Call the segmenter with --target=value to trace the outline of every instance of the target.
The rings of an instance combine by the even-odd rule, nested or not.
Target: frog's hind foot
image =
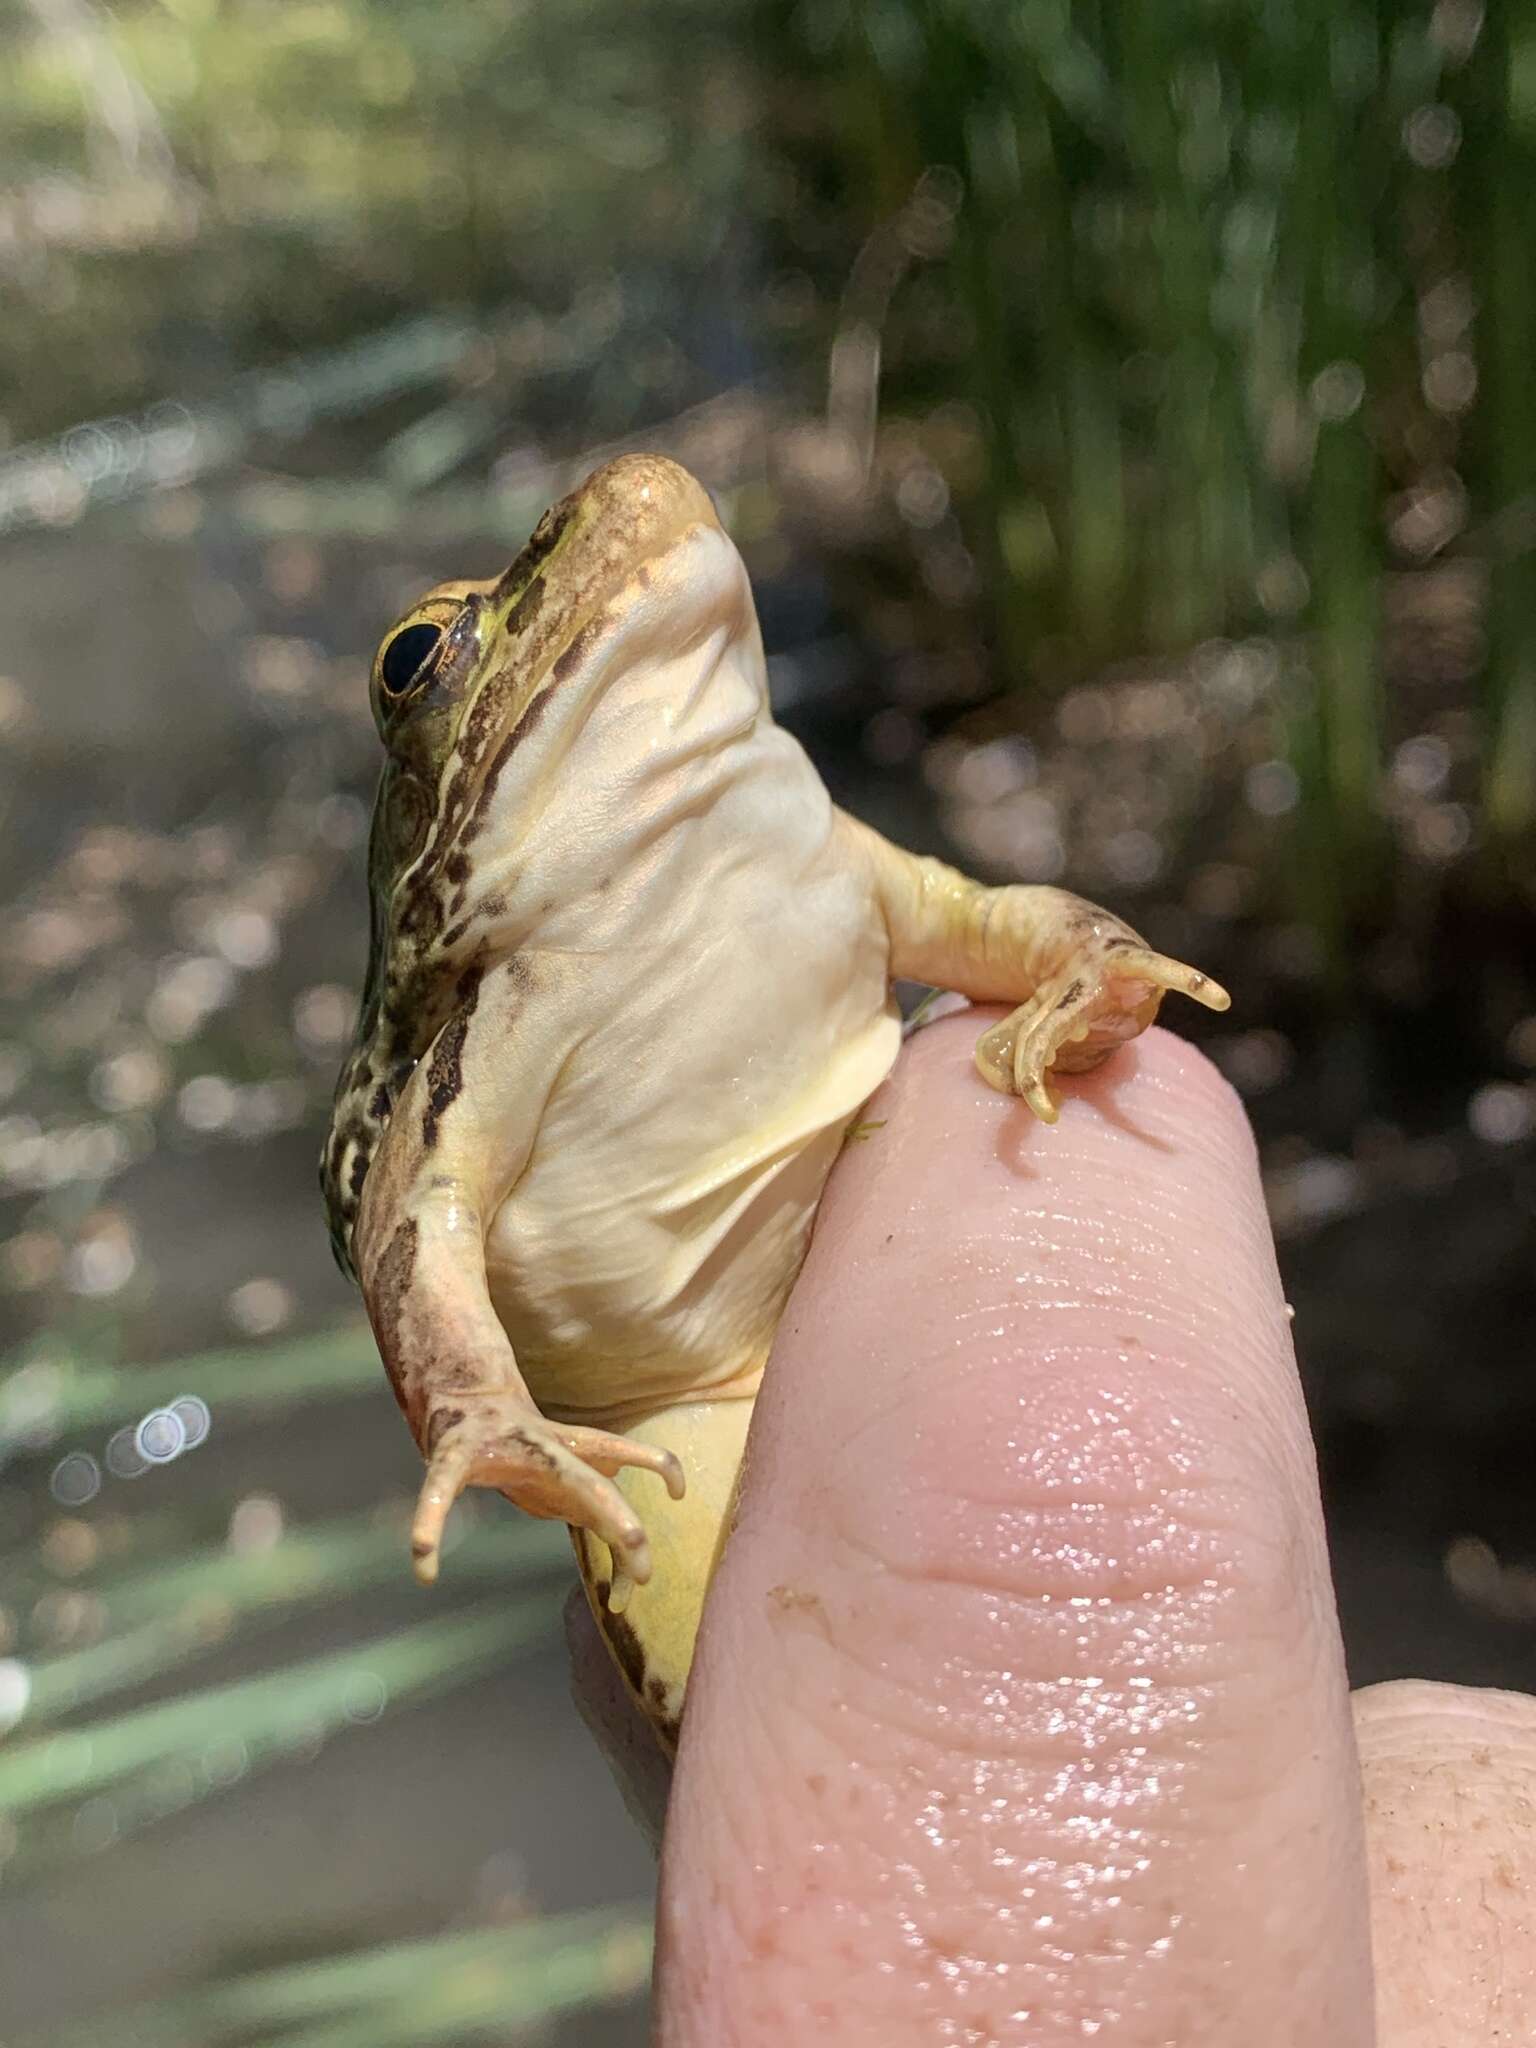
[[[974,1053],[979,1071],[992,1087],[1020,1095],[1043,1122],[1055,1122],[1059,1110],[1047,1082],[1048,1073],[1084,1073],[1100,1063],[1115,1047],[1140,1033],[1154,1020],[1164,993],[1177,990],[1216,1012],[1229,1008],[1230,998],[1221,986],[1202,973],[1117,934],[1085,941],[1060,969],[1043,981],[1028,1000],[982,1036]]]
[[[643,1522],[613,1477],[628,1467],[661,1477],[674,1501],[682,1498],[685,1482],[681,1465],[669,1450],[605,1431],[549,1421],[526,1398],[499,1391],[454,1392],[439,1403],[428,1430],[428,1467],[418,1499],[412,1531],[412,1555],[417,1578],[428,1585],[437,1578],[443,1529],[454,1501],[467,1486],[495,1487],[524,1512],[591,1530],[607,1545],[629,1581],[642,1585],[651,1573],[651,1555]]]

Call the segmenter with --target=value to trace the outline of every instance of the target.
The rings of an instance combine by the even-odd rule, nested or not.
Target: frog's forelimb
[[[565,1007],[548,991],[530,1003],[527,965],[511,961],[483,976],[473,998],[482,1029],[470,1032],[451,1019],[406,1084],[365,1183],[351,1246],[368,1314],[397,1398],[427,1463],[411,1532],[414,1569],[424,1584],[436,1579],[443,1528],[454,1500],[466,1486],[493,1486],[526,1512],[588,1529],[608,1545],[625,1580],[643,1585],[651,1574],[651,1554],[643,1523],[614,1482],[616,1472],[631,1466],[659,1475],[675,1500],[684,1492],[683,1470],[672,1452],[600,1429],[550,1420],[537,1408],[490,1299],[485,1252],[487,1224],[527,1164],[546,1097],[528,1084],[530,1074],[558,1072]],[[515,1070],[501,1053],[515,1026],[522,1054]]]

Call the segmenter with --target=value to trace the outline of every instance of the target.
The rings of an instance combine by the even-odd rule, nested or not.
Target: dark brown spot
[[[480,825],[494,795],[500,775],[529,716],[527,712],[510,734],[504,736],[487,766],[484,777],[466,819],[464,828],[472,837]]]
[[[647,1658],[640,1636],[625,1615],[612,1613],[605,1605],[601,1612],[601,1625],[620,1668],[638,1699],[644,1702],[647,1667]]]
[[[442,1117],[463,1090],[462,1058],[471,1020],[476,1006],[480,976],[478,969],[470,969],[457,984],[462,1006],[440,1032],[431,1052],[427,1078],[428,1103],[422,1119],[422,1143],[428,1151],[435,1146]]]
[[[354,1203],[360,1200],[370,1164],[371,1154],[360,1145],[353,1161],[349,1177],[349,1187],[351,1196]]]
[[[398,1399],[402,1392],[401,1363],[395,1338],[400,1325],[402,1310],[413,1280],[418,1246],[418,1226],[414,1218],[406,1218],[398,1225],[368,1278],[365,1293],[370,1322],[380,1335],[380,1351]]]
[[[599,638],[606,622],[600,619],[591,621],[581,629],[553,664],[551,674],[554,684],[564,683],[589,652],[593,641]]]
[[[462,1409],[450,1407],[438,1407],[433,1410],[430,1421],[425,1449],[430,1456],[445,1434],[463,1422],[465,1413]]]
[[[535,528],[530,538],[501,579],[502,589],[515,589],[533,576],[560,540],[574,513],[580,495],[579,491],[570,494],[548,510]]]
[[[528,584],[509,612],[505,625],[505,631],[508,637],[514,637],[530,625],[542,606],[547,592],[547,586],[541,577]]]
[[[444,1029],[435,1047],[429,1072],[428,1104],[423,1114],[422,1143],[430,1151],[436,1144],[442,1117],[462,1090],[462,1050],[467,1037],[468,1020],[458,1015]]]
[[[1082,996],[1084,985],[1081,979],[1074,979],[1059,999],[1055,1009],[1059,1011],[1070,1008]]]
[[[547,685],[529,704],[512,730],[504,736],[487,766],[479,789],[462,828],[472,834],[492,801],[500,776],[513,752],[534,730],[544,715],[550,693]],[[450,863],[448,870],[451,879],[458,879]],[[465,862],[465,879],[469,863]]]
[[[547,684],[527,705],[504,745],[502,755],[498,757],[498,764],[504,763],[504,757],[526,740],[538,727],[548,709],[551,693],[550,688]]]
[[[486,687],[473,701],[464,720],[458,740],[458,752],[466,761],[472,761],[480,752],[489,727],[499,715],[501,705],[500,692]]]
[[[670,1755],[675,1755],[680,1737],[680,1716],[670,1715],[665,1717],[657,1717],[653,1719],[653,1725],[664,1750]]]
[[[503,963],[501,971],[511,985],[525,998],[535,989],[537,979],[533,963],[528,955],[520,953],[512,955]]]
[[[515,1429],[509,1433],[509,1441],[517,1445],[530,1463],[547,1472],[553,1473],[558,1470],[557,1460],[549,1449],[524,1431]]]
[[[444,872],[448,880],[455,885],[461,885],[468,880],[471,870],[471,864],[466,854],[461,850],[457,850],[448,856],[444,864]]]
[[[370,1103],[370,1115],[379,1123],[385,1123],[391,1115],[393,1103],[387,1086],[381,1083],[374,1093]]]
[[[398,914],[397,922],[400,933],[405,936],[413,935],[426,928],[434,921],[435,903],[429,891],[419,884],[406,894],[404,902]]]

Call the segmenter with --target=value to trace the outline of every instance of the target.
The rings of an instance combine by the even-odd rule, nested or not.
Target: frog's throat
[[[594,902],[615,879],[657,855],[673,824],[696,818],[732,780],[733,750],[769,717],[765,666],[745,569],[720,528],[695,525],[647,568],[652,582],[637,595],[623,591],[552,666],[526,709],[479,758],[456,751],[448,762],[431,832],[417,860],[402,874],[390,901],[386,957],[402,969],[402,987],[385,992],[385,1012],[422,1011],[418,991],[425,980],[446,988],[477,959],[505,957],[533,940],[548,911],[585,907],[588,943],[601,919]],[[551,903],[550,876],[561,884]]]

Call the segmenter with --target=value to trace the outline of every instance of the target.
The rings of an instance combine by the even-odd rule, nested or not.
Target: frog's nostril
[[[381,658],[379,673],[382,686],[391,695],[400,695],[416,677],[442,637],[441,627],[424,622],[405,628],[390,641]]]

